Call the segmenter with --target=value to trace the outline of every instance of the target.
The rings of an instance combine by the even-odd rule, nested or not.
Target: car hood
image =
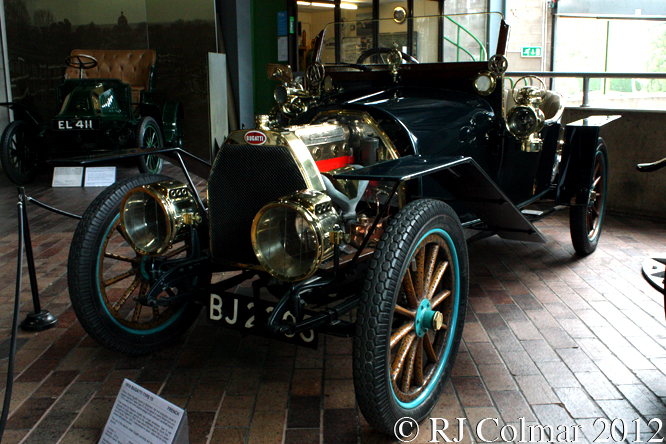
[[[430,88],[405,87],[369,91],[365,89],[362,94],[344,93],[332,99],[338,107],[363,109],[384,122],[388,119],[403,129],[411,147],[398,147],[402,154],[419,154],[432,156],[451,155],[470,155],[469,149],[485,141],[485,137],[495,121],[495,113],[488,102],[476,95],[450,90],[434,90]]]

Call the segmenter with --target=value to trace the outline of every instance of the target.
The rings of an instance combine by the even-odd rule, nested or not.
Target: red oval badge
[[[250,131],[246,133],[244,137],[245,141],[249,144],[256,145],[261,145],[265,144],[267,140],[267,136],[263,132],[254,130],[256,131]]]

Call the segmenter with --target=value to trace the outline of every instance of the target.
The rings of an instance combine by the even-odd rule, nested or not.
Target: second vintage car
[[[56,97],[57,112],[52,119],[44,119],[36,111],[17,102],[2,103],[13,111],[14,119],[5,129],[0,140],[0,156],[4,172],[12,182],[21,185],[28,183],[35,179],[41,165],[48,160],[73,158],[105,152],[115,154],[129,148],[148,148],[181,145],[183,109],[179,102],[168,101],[162,109],[152,100],[154,66],[156,62],[156,50],[104,50],[76,49],[66,58],[65,81],[57,87]],[[146,173],[158,173],[162,170],[163,160],[155,155],[137,156],[139,171]]]
[[[504,88],[508,27],[499,14],[473,14],[365,22],[364,27],[376,27],[379,39],[365,40],[354,52],[342,43],[353,27],[334,23],[318,37],[314,58],[303,79],[296,80],[287,66],[269,65],[269,77],[279,80],[273,113],[256,117],[256,128],[232,132],[213,161],[204,202],[193,185],[157,175],[140,175],[115,184],[95,198],[76,230],[69,258],[69,291],[79,322],[94,339],[112,350],[137,355],[158,351],[185,333],[205,306],[207,319],[248,334],[257,334],[316,348],[319,333],[353,337],[353,370],[357,402],[369,424],[389,434],[400,417],[423,419],[433,408],[454,364],[463,331],[469,287],[468,242],[491,234],[518,241],[546,242],[533,222],[561,208],[570,208],[572,242],[577,253],[585,255],[595,251],[603,226],[609,159],[598,129],[612,118],[596,118],[561,126],[563,102],[534,77],[520,79]],[[483,35],[469,39],[472,49],[437,32],[452,27]],[[490,58],[481,40],[495,42]],[[176,149],[166,153],[180,159],[183,152]],[[540,211],[526,208],[540,201]],[[242,283],[248,294],[234,290]]]

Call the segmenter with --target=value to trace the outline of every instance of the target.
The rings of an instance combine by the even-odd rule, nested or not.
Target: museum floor
[[[632,443],[635,426],[640,423],[643,441],[648,441],[648,422],[655,417],[666,423],[666,332],[662,296],[643,280],[640,269],[644,258],[666,250],[666,225],[613,215],[608,216],[597,252],[586,258],[575,257],[569,238],[568,215],[564,212],[537,224],[549,240],[545,245],[511,242],[495,237],[470,245],[471,282],[470,303],[462,344],[451,379],[431,416],[450,420],[466,417],[463,442],[469,442],[476,427],[484,418],[499,418],[500,424],[539,423],[563,428],[581,424],[579,442],[593,441],[604,427],[596,418],[615,420],[613,440],[621,439],[622,422],[630,432],[626,440]],[[66,263],[75,221],[29,205],[30,224],[42,305],[60,318],[57,328],[39,333],[20,332],[11,410],[3,443],[97,443],[124,377],[188,410],[190,443],[380,443],[397,441],[371,430],[356,408],[352,379],[351,340],[326,337],[316,352],[256,337],[240,338],[239,334],[210,325],[202,317],[177,345],[153,356],[132,358],[105,350],[88,337],[77,322],[69,302],[66,277]],[[4,387],[15,286],[17,243],[16,225],[17,195],[15,187],[0,173],[0,319],[0,384]],[[50,188],[50,177],[26,187],[28,196],[79,215],[102,188]],[[21,320],[32,309],[27,274],[23,276]],[[499,429],[490,419],[482,423],[486,438],[493,439]],[[430,423],[423,422],[416,443],[430,442]],[[119,177],[135,174],[135,168],[119,169]]]

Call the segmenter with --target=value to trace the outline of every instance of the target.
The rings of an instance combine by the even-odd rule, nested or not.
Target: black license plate
[[[53,130],[60,131],[90,130],[100,130],[100,120],[91,118],[92,119],[53,119],[52,124]]]
[[[246,333],[252,333],[309,348],[317,348],[318,342],[318,335],[316,331],[312,330],[290,335],[279,334],[273,335],[267,334],[263,328],[258,329],[254,328],[270,314],[276,304],[270,301],[261,300],[259,308],[255,306],[255,302],[253,298],[236,295],[224,292],[220,294],[211,294],[209,304],[209,319],[213,322],[221,324],[226,327]],[[288,311],[284,316],[284,320],[295,322],[296,318]]]

